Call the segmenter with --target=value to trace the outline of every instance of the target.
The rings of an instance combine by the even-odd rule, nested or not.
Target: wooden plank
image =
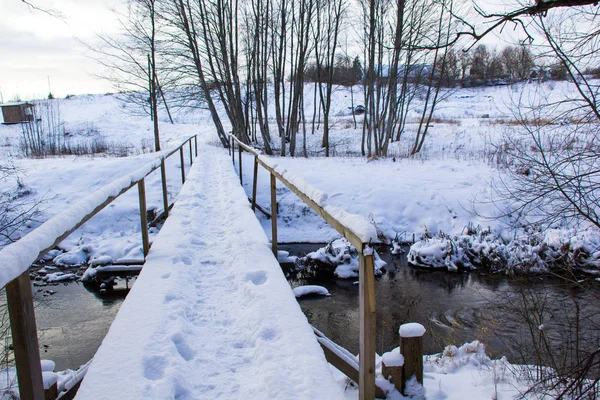
[[[266,219],[271,219],[271,214],[265,209],[261,206],[259,205],[261,204],[256,203],[255,205],[258,210],[268,218]],[[252,198],[250,197],[248,197],[249,202],[252,203]]]
[[[56,400],[58,396],[58,390],[57,383],[54,383],[54,385],[50,386],[51,387],[46,390],[45,391],[45,400]]]
[[[80,387],[83,380],[83,377],[82,379],[69,389],[65,391],[61,392],[59,399],[62,400],[73,400],[75,397]]]
[[[355,361],[352,355],[352,362],[350,362],[339,354],[340,350],[349,353],[348,351],[342,348],[313,327],[318,342],[322,348],[327,361],[353,381],[358,385],[359,379],[359,375],[358,362]],[[375,392],[377,398],[386,398],[384,390],[376,385]]]
[[[252,202],[252,210],[255,211],[256,209],[256,203],[257,189],[258,169],[259,164],[258,163],[258,156],[254,155],[254,168],[253,181]]]
[[[375,359],[376,339],[375,290],[374,267],[374,256],[361,253],[359,255],[359,315],[360,323],[359,352],[359,400],[371,400],[375,398]]]
[[[143,268],[140,266],[126,266],[117,270],[111,269],[106,269],[106,267],[98,267],[96,274],[96,281],[103,281],[112,277],[131,277],[138,276]],[[118,265],[112,265],[109,267],[114,267]]]
[[[6,287],[7,302],[9,313],[17,374],[21,399],[44,400],[45,396],[43,385],[41,366],[32,291],[28,271],[25,272],[9,283]]]
[[[320,340],[318,341],[322,348],[325,355],[327,361],[353,381],[358,384],[359,378],[359,370],[354,366],[349,364],[331,349],[327,346]]]
[[[147,212],[146,199],[145,180],[141,179],[138,183],[139,203],[139,207],[141,227],[141,231],[144,257],[146,257],[149,251],[149,240],[148,229]]]
[[[167,184],[167,180],[165,162],[164,160],[161,160],[161,164],[160,168],[161,176],[162,194],[163,200],[163,212],[166,219],[168,217],[169,209],[168,195]]]
[[[182,184],[185,183],[185,169],[183,147],[184,146],[180,147],[180,156],[181,170]]]
[[[272,232],[272,249],[273,253],[276,258],[278,257],[277,228],[277,208],[276,185],[276,177],[272,172],[270,175],[271,205],[271,210]]]

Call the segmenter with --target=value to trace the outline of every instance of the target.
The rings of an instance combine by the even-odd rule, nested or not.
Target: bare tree
[[[213,96],[213,90],[218,90],[219,84],[209,73],[210,68],[205,65],[213,59],[207,61],[208,53],[203,34],[199,31],[208,28],[198,25],[197,20],[203,16],[205,11],[200,11],[200,5],[187,0],[161,0],[159,5],[161,17],[165,20],[166,27],[165,34],[170,45],[165,51],[165,55],[170,61],[170,72],[174,75],[174,79],[180,87],[188,88],[191,93],[201,93],[210,113],[217,132],[218,137],[224,147],[228,147],[229,140],[218,112]]]
[[[23,233],[23,229],[28,225],[34,224],[38,223],[37,219],[42,201],[32,198],[32,192],[22,181],[19,176],[19,171],[9,162],[4,162],[0,164],[0,179],[4,181],[9,180],[14,180],[15,184],[10,190],[0,192],[0,248],[19,239]]]
[[[266,154],[272,154],[271,137],[269,125],[269,111],[268,107],[269,101],[268,68],[271,61],[271,54],[269,50],[269,20],[271,13],[272,4],[271,0],[258,0],[250,2],[245,10],[244,25],[246,32],[245,38],[247,75],[246,82],[247,87],[246,114],[251,113],[253,106],[256,111],[256,124],[253,115],[248,116],[250,120],[247,129],[252,130],[257,123],[260,130]]]
[[[413,147],[411,151],[411,156],[420,152],[429,129],[431,120],[436,107],[442,98],[439,97],[442,84],[442,78],[446,73],[449,47],[440,45],[449,41],[452,31],[453,18],[451,17],[453,9],[453,0],[449,0],[448,5],[449,13],[444,12],[445,6],[440,11],[435,37],[436,43],[431,71],[427,81],[427,89],[422,112]],[[439,74],[435,74],[439,69]],[[441,4],[446,5],[445,1]]]
[[[597,231],[600,227],[600,166],[597,149],[600,145],[597,126],[600,122],[600,85],[588,79],[584,72],[587,67],[598,64],[600,53],[599,43],[600,9],[595,2],[558,0],[551,2],[541,2],[504,14],[486,14],[480,10],[482,15],[493,22],[491,27],[479,32],[472,26],[468,34],[478,40],[493,30],[509,22],[514,22],[523,28],[530,39],[539,42],[544,56],[552,56],[560,62],[574,90],[557,98],[553,97],[550,88],[538,85],[536,95],[515,99],[513,107],[518,125],[507,130],[502,142],[497,143],[497,155],[501,165],[505,166],[503,178],[496,181],[496,195],[509,205],[500,209],[518,226],[527,226],[542,229],[551,227],[576,228],[581,232],[588,230]],[[559,398],[594,398],[598,380],[598,350],[586,354],[582,353],[550,374],[542,377],[531,391],[536,392],[559,394]],[[544,337],[540,336],[537,345],[545,346]],[[597,301],[592,305],[597,309]],[[576,307],[570,311],[578,312]]]
[[[155,152],[160,150],[160,139],[158,113],[159,95],[172,124],[173,120],[164,93],[164,87],[161,87],[158,74],[160,25],[156,7],[156,0],[130,0],[126,15],[113,10],[122,32],[119,36],[98,35],[98,44],[84,44],[91,52],[91,56],[100,64],[107,67],[110,75],[103,77],[111,82],[119,92],[124,93],[124,100],[139,104],[150,116],[153,122],[154,132]]]
[[[527,79],[530,77],[535,65],[534,66],[533,56],[529,48],[524,45],[519,46],[508,46],[503,49],[500,54],[500,57],[504,70],[511,82],[515,82]]]
[[[323,134],[322,145],[325,149],[325,155],[329,158],[329,146],[330,124],[329,120],[331,105],[331,100],[334,82],[335,65],[340,32],[343,27],[344,18],[347,11],[347,5],[345,0],[323,0],[317,2],[316,23],[314,26],[314,34],[316,65],[316,80],[318,88],[320,104],[323,111]]]

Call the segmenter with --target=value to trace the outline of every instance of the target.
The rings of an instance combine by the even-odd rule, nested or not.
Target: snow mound
[[[54,264],[64,267],[71,267],[80,266],[84,264],[88,261],[89,256],[88,254],[90,249],[86,246],[79,246],[69,251],[58,255],[53,259]]]
[[[600,253],[597,249],[597,244],[600,240],[596,231],[578,232],[571,230],[552,229],[544,232],[532,232],[524,236],[504,238],[490,230],[469,227],[465,234],[452,237],[443,233],[430,237],[425,237],[411,246],[407,257],[410,264],[421,267],[432,268],[443,268],[453,271],[471,270],[482,268],[494,273],[515,274],[534,274],[545,273],[552,269],[569,268],[583,272],[594,273],[600,269]]]
[[[316,285],[307,285],[303,286],[300,286],[293,289],[294,294],[297,298],[309,295],[331,296],[329,292],[325,287]]]
[[[404,356],[400,353],[399,348],[396,348],[392,350],[392,351],[384,353],[382,356],[382,362],[388,367],[399,367],[404,365]]]
[[[399,329],[399,333],[400,337],[407,338],[417,337],[421,337],[425,334],[426,330],[422,324],[416,323],[407,323],[401,325]]]
[[[55,273],[48,274],[44,277],[44,281],[49,282],[47,283],[60,282],[75,280],[78,278],[76,274],[71,274],[73,273],[66,274],[62,272],[57,272]]]
[[[334,268],[333,274],[339,278],[345,279],[359,277],[359,258],[357,249],[344,238],[340,238],[317,250],[308,254],[299,260],[300,264],[305,268]],[[381,274],[383,268],[387,263],[380,258],[376,251],[373,250],[375,258],[375,274]]]

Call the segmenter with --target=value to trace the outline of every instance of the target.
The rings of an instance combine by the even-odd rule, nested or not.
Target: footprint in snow
[[[265,271],[259,270],[261,271],[256,271],[250,272],[246,274],[245,279],[246,281],[250,281],[254,284],[256,285],[260,285],[264,284],[267,280],[267,274]]]
[[[276,329],[271,328],[267,328],[262,331],[260,335],[261,339],[265,340],[266,341],[272,341],[278,338],[278,333]]]
[[[166,358],[159,356],[153,356],[151,357],[146,357],[143,362],[144,366],[144,377],[150,380],[155,381],[163,378],[166,365]]]
[[[183,337],[180,333],[176,333],[178,334],[173,335],[171,339],[175,346],[178,353],[185,361],[189,361],[193,359],[195,355],[195,351],[188,346]]]

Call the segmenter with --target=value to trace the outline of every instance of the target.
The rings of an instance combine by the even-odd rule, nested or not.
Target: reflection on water
[[[474,273],[454,273],[408,267],[405,255],[393,256],[384,248],[378,253],[388,263],[386,272],[376,280],[377,352],[382,353],[399,345],[398,328],[401,323],[419,322],[428,329],[423,341],[425,354],[433,354],[441,351],[447,344],[459,344],[477,339],[485,343],[493,356],[506,355],[511,361],[534,362],[535,357],[522,351],[528,348],[540,325],[544,324],[544,333],[553,346],[575,346],[571,326],[580,328],[579,352],[585,345],[590,349],[598,348],[600,341],[598,330],[600,323],[599,292],[595,280],[588,278],[589,287],[583,288],[556,279],[538,278],[517,279]],[[325,280],[305,279],[297,275],[288,277],[292,286],[315,284],[326,286],[332,297],[300,299],[299,303],[310,322],[334,341],[357,355],[359,346],[358,286],[354,280]],[[279,246],[293,255],[302,255],[323,245],[295,244]],[[533,313],[523,313],[527,307]]]
[[[89,361],[94,355],[105,336],[133,282],[126,283],[124,280],[120,280],[114,291],[101,295],[93,288],[87,289],[82,284],[75,282],[45,287],[33,287],[34,293],[41,291],[35,297],[35,308],[41,358],[56,361],[56,370],[75,369]],[[57,293],[50,296],[41,296],[42,291],[51,289]]]

